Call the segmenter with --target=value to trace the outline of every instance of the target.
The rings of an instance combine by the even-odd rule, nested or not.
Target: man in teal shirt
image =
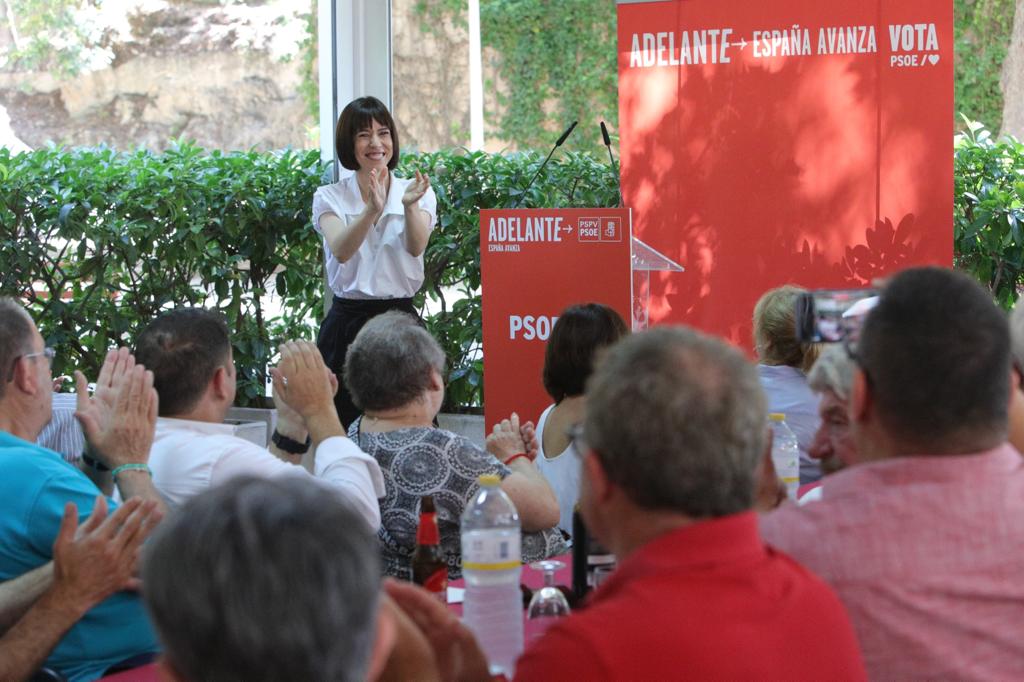
[[[39,579],[32,581],[35,598],[51,584],[46,572],[67,502],[74,502],[83,522],[91,513],[100,490],[94,482],[55,453],[33,444],[50,417],[52,379],[50,369],[53,351],[44,347],[43,340],[28,314],[13,300],[0,298],[0,471],[4,472],[0,479],[0,580],[11,580],[33,572]],[[79,396],[78,415],[93,455],[107,466],[123,498],[139,497],[164,507],[146,466],[155,426],[156,398],[151,374],[135,364],[127,349],[109,352],[97,382],[96,395],[89,399],[85,377],[77,372]],[[157,643],[137,594],[119,591],[86,613],[59,642],[45,664],[63,673],[72,681],[97,679],[111,667],[157,650]]]

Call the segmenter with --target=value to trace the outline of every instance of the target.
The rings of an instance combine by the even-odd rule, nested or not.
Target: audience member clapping
[[[558,317],[546,346],[543,378],[544,388],[555,402],[545,409],[537,422],[536,435],[539,447],[535,461],[538,468],[551,485],[558,499],[560,514],[559,527],[568,534],[572,534],[572,515],[579,498],[580,470],[579,461],[568,436],[569,430],[583,421],[585,403],[584,390],[587,379],[592,373],[596,355],[629,332],[621,317],[611,308],[595,303],[570,306]]]
[[[524,442],[516,415],[498,425],[487,441],[489,454],[460,435],[432,426],[444,398],[444,354],[435,339],[408,314],[392,310],[367,322],[348,351],[343,377],[356,405],[364,412],[350,427],[349,436],[381,465],[386,483],[386,494],[381,501],[382,522],[379,534],[385,575],[407,578],[411,576],[411,556],[415,546],[420,496],[434,495],[442,548],[448,559],[450,577],[462,575],[459,523],[463,511],[479,490],[478,477],[484,473],[502,476],[502,487],[517,507],[523,531],[522,556],[527,562],[567,551],[557,527],[558,507],[553,491],[526,455],[529,445]]]
[[[53,571],[47,567],[54,556],[54,546],[62,529],[67,527],[68,502],[74,505],[86,527],[103,518],[98,507],[93,522],[85,520],[93,514],[99,489],[82,472],[65,462],[58,454],[33,443],[50,417],[52,390],[50,362],[54,352],[46,347],[30,316],[12,299],[0,299],[0,469],[0,496],[4,510],[0,533],[0,581],[21,578],[25,603],[33,603],[52,583]],[[151,373],[134,363],[126,348],[108,353],[96,382],[96,394],[90,397],[85,377],[78,372],[78,412],[91,456],[111,470],[121,498],[147,500],[146,510],[162,510],[164,504],[152,483],[146,463],[152,441],[157,408]],[[118,664],[156,651],[156,643],[136,594],[119,592],[102,601],[77,620],[47,658],[46,664],[74,680],[94,679]]]
[[[784,413],[787,424],[797,437],[800,454],[800,484],[816,482],[822,474],[819,462],[810,455],[809,450],[819,424],[817,399],[807,385],[806,373],[818,357],[819,346],[799,342],[796,336],[796,298],[806,290],[788,285],[767,291],[757,302],[753,315],[753,333],[758,362],[757,368],[762,386],[767,397],[767,410],[773,413]]]
[[[859,463],[825,479],[823,500],[801,507],[787,505],[761,519],[764,538],[831,583],[842,597],[856,629],[869,675],[876,679],[1020,679],[1024,674],[1024,631],[1020,617],[1024,594],[1019,578],[1024,572],[1024,464],[1019,453],[1007,443],[1011,373],[1010,337],[1006,317],[987,292],[966,275],[941,268],[915,268],[892,277],[869,314],[853,351],[856,364],[850,401],[851,429]]]
[[[67,503],[58,534],[53,546],[53,562],[22,577],[0,584],[0,633],[5,633],[0,640],[0,680],[26,680],[43,662],[63,635],[94,606],[118,591],[137,588],[136,568],[140,546],[161,517],[154,502],[131,498],[109,515],[105,498],[97,496],[93,512],[85,523],[78,527],[78,511],[74,503]],[[34,602],[31,596],[39,585],[49,582],[49,586]]]
[[[153,371],[155,387],[160,399],[160,415],[150,461],[156,485],[175,507],[199,492],[242,474],[261,476],[293,475],[306,476],[307,472],[299,463],[304,452],[313,445],[313,476],[332,487],[358,509],[373,529],[381,522],[377,498],[383,495],[383,479],[376,463],[345,437],[332,400],[337,386],[314,345],[304,341],[283,344],[280,364],[273,372],[280,414],[270,451],[234,435],[231,426],[223,423],[236,395],[236,373],[227,325],[219,313],[198,308],[180,308],[159,316],[138,336],[136,357]]]

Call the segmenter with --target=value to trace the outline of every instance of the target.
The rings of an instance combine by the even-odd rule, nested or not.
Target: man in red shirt
[[[618,570],[594,592],[586,607],[555,624],[518,661],[515,679],[619,680],[624,679],[864,679],[864,672],[853,631],[838,599],[824,583],[787,557],[767,547],[760,538],[753,506],[758,467],[765,451],[767,430],[765,402],[754,367],[726,343],[685,328],[662,327],[628,338],[612,348],[588,385],[582,461],[581,513],[594,535],[619,558]],[[388,592],[422,624],[428,623],[411,588],[390,584]],[[449,635],[453,627],[424,628]],[[456,660],[449,650],[438,659]]]

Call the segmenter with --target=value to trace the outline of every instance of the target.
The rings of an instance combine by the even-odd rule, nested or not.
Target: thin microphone
[[[605,123],[602,119],[600,123],[600,127],[604,144],[608,150],[611,166],[615,174],[616,182],[618,187],[619,203],[619,207],[623,207],[624,203],[621,191],[621,183],[617,166],[612,151],[610,137]]]
[[[556,142],[555,147],[561,146],[573,131],[577,125],[579,121],[573,121]]]
[[[557,148],[561,146],[574,130],[579,121],[573,121],[558,139],[553,147],[541,165],[530,180],[520,196],[513,208],[518,208],[536,179],[542,171],[550,159]]]

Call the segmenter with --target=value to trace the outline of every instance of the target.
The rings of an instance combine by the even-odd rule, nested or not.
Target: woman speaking
[[[436,199],[428,177],[417,171],[413,179],[401,179],[392,174],[399,158],[399,137],[392,116],[382,102],[372,97],[361,97],[348,104],[339,117],[334,137],[339,163],[356,173],[317,190],[313,202],[313,225],[323,240],[327,281],[334,295],[331,308],[319,331],[317,343],[326,363],[340,380],[335,405],[345,429],[359,414],[341,380],[347,349],[367,320],[393,308],[416,315],[412,300],[424,280],[423,255],[436,220]]]

